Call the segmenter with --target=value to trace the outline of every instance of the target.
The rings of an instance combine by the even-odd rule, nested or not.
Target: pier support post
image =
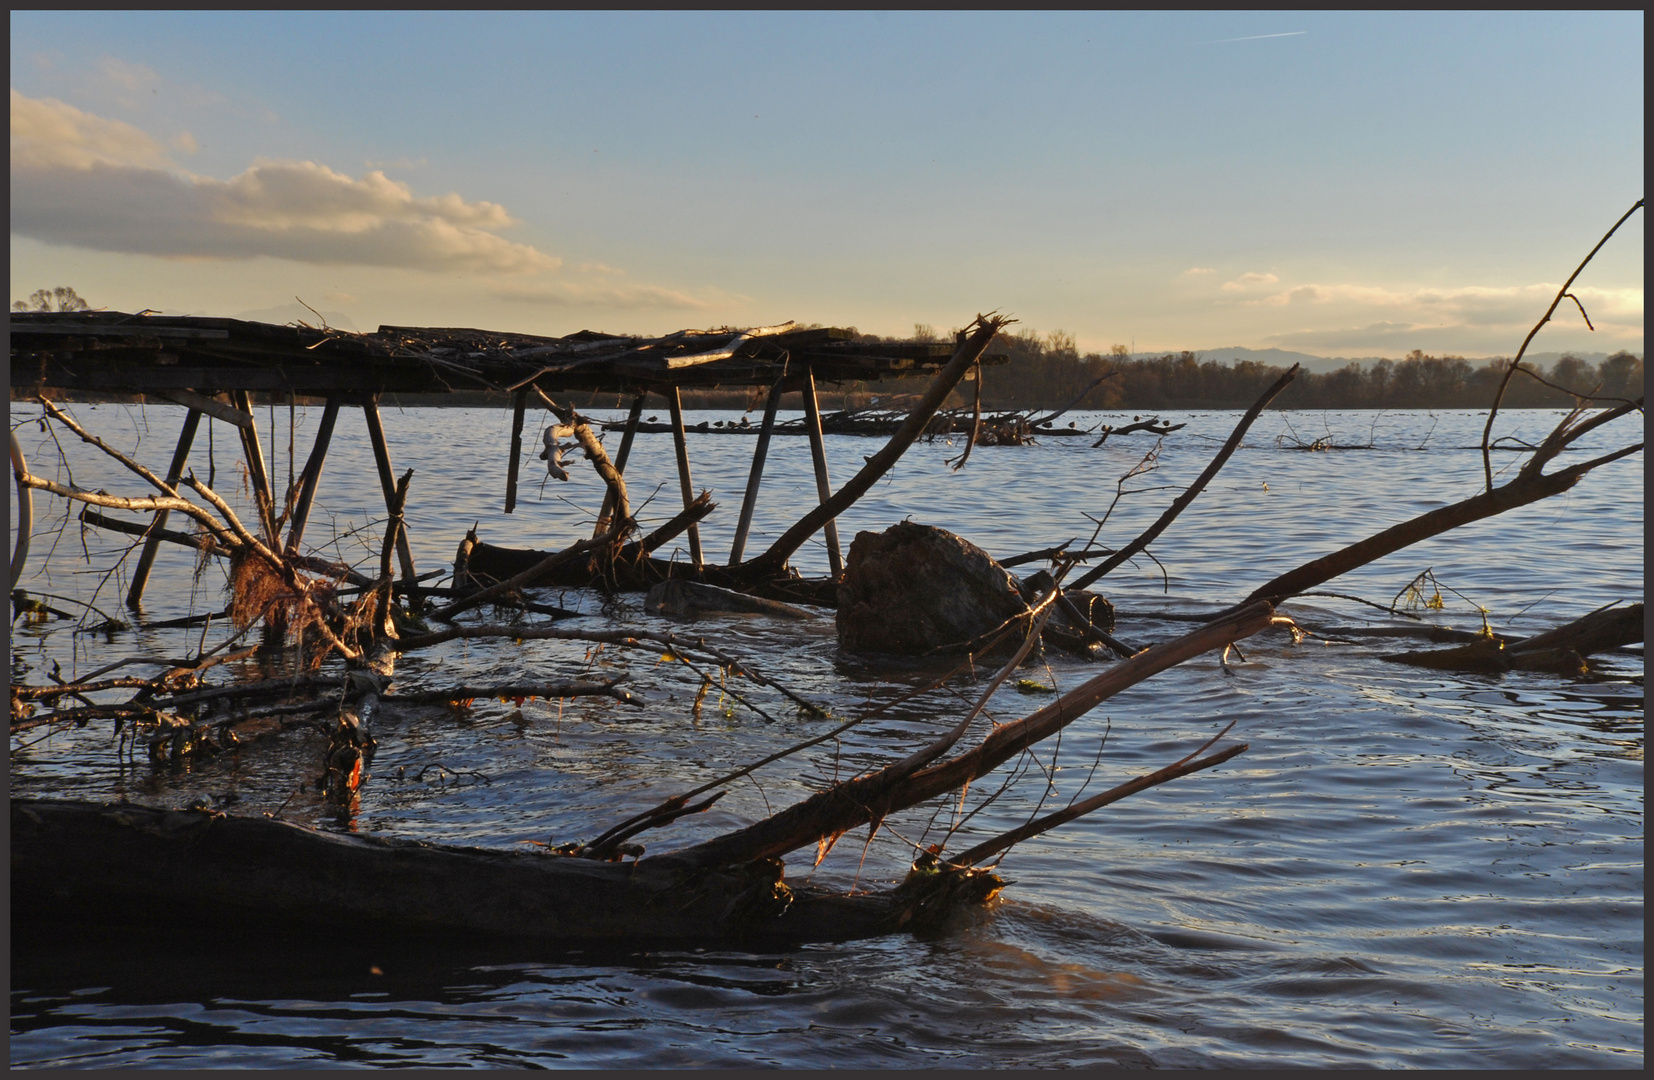
[[[377,395],[362,405],[388,513],[394,516],[397,487],[379,412],[377,408]],[[417,576],[407,536],[405,519],[397,531],[396,549],[410,600],[417,607],[418,603]]]
[[[637,393],[632,403],[621,441],[614,460],[614,467],[617,473],[623,474],[640,420],[647,392]],[[609,517],[614,508],[614,496],[612,490],[606,492],[593,534],[594,538],[602,535],[610,528]]]
[[[678,387],[672,386],[666,392],[670,411],[683,504],[687,511],[695,500],[687,448],[686,433],[682,415],[681,394]],[[696,570],[700,571],[703,566],[703,558],[697,524],[691,523],[686,530],[689,542],[692,561]]]
[[[330,395],[326,401],[311,453],[301,475],[301,490],[294,509],[286,549],[289,554],[297,553],[313,502],[340,407],[338,396]]]
[[[127,607],[135,611],[141,608],[141,601],[161,540],[161,533],[164,529],[170,512],[165,509],[156,512],[131,582],[126,600]],[[165,480],[169,486],[176,487],[181,477],[203,413],[191,407],[186,414],[172,461]]]
[[[803,398],[805,413],[805,424],[810,442],[819,502],[826,503],[832,495],[829,479],[813,369],[805,368]],[[831,577],[837,579],[842,576],[842,561],[835,519],[830,518],[822,525],[828,552]]]
[[[280,542],[275,525],[273,497],[249,393],[243,390],[231,391],[234,408],[246,417],[246,423],[237,425],[261,522],[271,549],[279,548]]]
[[[527,389],[519,389],[514,396],[512,428],[506,493],[503,513],[510,514],[514,511],[522,443],[522,431],[524,424],[527,395]]]
[[[785,380],[778,379],[769,392],[736,531],[728,563],[731,567],[739,565],[753,516],[769,443],[774,429],[775,419]]]

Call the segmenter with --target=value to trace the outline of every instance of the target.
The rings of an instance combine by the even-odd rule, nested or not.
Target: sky
[[[292,320],[299,300],[348,328],[458,325],[556,336],[584,329],[636,333],[801,321],[908,337],[919,323],[947,332],[992,309],[1016,316],[1022,330],[1071,333],[1082,351],[1281,348],[1325,356],[1510,355],[1587,252],[1643,194],[1643,13],[1540,13],[691,13],[11,12],[11,299],[66,284],[99,308]],[[1643,349],[1643,216],[1639,211],[1599,254],[1573,287],[1595,330],[1568,303],[1531,348],[1599,352]]]

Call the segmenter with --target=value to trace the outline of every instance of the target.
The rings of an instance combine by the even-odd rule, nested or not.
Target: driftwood
[[[902,888],[853,896],[784,883],[775,860],[719,871],[623,864],[535,852],[504,852],[318,831],[276,820],[198,811],[163,811],[135,805],[11,800],[12,918],[102,923],[140,918],[144,925],[237,926],[244,930],[297,926],[332,934],[346,926],[352,935],[525,938],[568,943],[672,944],[742,942],[767,946],[858,938],[941,921],[970,902],[984,903],[1000,884],[991,874],[918,875]],[[957,900],[947,886],[967,882]]]
[[[1522,639],[1506,639],[1495,635],[1477,636],[1471,642],[1453,648],[1386,655],[1385,660],[1433,669],[1502,672],[1514,670],[1547,671],[1563,674],[1589,674],[1588,656],[1645,640],[1644,605],[1640,602],[1626,606],[1600,609],[1542,634]]]

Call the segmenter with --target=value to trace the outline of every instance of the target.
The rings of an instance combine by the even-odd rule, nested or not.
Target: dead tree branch
[[[1530,344],[1541,328],[1548,322],[1576,279],[1594,257],[1624,222],[1645,204],[1640,197],[1606,233],[1563,284],[1544,314],[1529,332],[1516,355],[1507,366],[1490,409],[1484,429],[1481,446],[1484,465],[1486,490],[1491,494],[1493,487],[1489,439],[1494,421],[1511,378]]]

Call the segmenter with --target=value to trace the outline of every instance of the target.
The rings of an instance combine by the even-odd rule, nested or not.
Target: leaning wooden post
[[[803,399],[807,432],[809,436],[819,503],[825,504],[832,496],[815,384],[812,368],[807,367],[804,376]],[[835,518],[828,518],[822,527],[827,545],[831,578],[838,579],[842,573],[842,563]]]
[[[527,395],[527,389],[521,389],[514,394],[513,418],[504,513],[509,514],[513,512],[515,504],[518,475],[522,444],[522,431],[524,424]]]
[[[394,507],[397,485],[388,452],[388,448],[375,396],[362,406],[388,511],[395,515]],[[405,521],[397,532],[396,549],[411,601],[417,606],[417,574],[407,538]]]
[[[614,462],[614,467],[617,474],[623,473],[640,420],[647,392],[637,393],[631,406],[626,425]],[[607,489],[593,534],[594,538],[603,534],[609,530],[608,519],[614,508],[614,492]]]
[[[768,447],[773,431],[775,419],[785,380],[779,378],[771,389],[767,401],[749,478],[728,563],[731,567],[739,565],[751,523]]]
[[[161,533],[164,529],[170,512],[165,509],[156,512],[133,576],[126,600],[127,606],[134,610],[140,609],[142,597],[162,538]],[[181,478],[202,414],[193,408],[186,414],[175,452],[166,477],[167,485],[175,487]]]
[[[232,391],[232,401],[237,411],[244,415],[246,422],[237,425],[249,471],[257,509],[271,549],[280,546],[276,527],[273,496],[258,434],[249,393],[243,390]]]
[[[301,491],[294,509],[286,550],[290,554],[297,553],[313,502],[340,407],[340,402],[337,396],[330,395],[326,401],[311,453],[301,475]]]
[[[820,529],[824,523],[839,515],[864,494],[885,474],[920,435],[943,401],[982,354],[996,333],[1011,320],[995,315],[978,317],[966,339],[961,342],[950,360],[934,378],[929,388],[885,447],[868,458],[864,467],[835,493],[829,501],[813,509],[787,530],[764,553],[741,565],[740,572],[744,581],[782,574],[788,557]]]
[[[694,501],[694,495],[687,449],[686,433],[682,415],[681,394],[678,386],[671,386],[666,393],[670,411],[682,497],[684,507],[687,511]],[[692,562],[698,572],[704,565],[697,524],[690,524],[687,530]]]

